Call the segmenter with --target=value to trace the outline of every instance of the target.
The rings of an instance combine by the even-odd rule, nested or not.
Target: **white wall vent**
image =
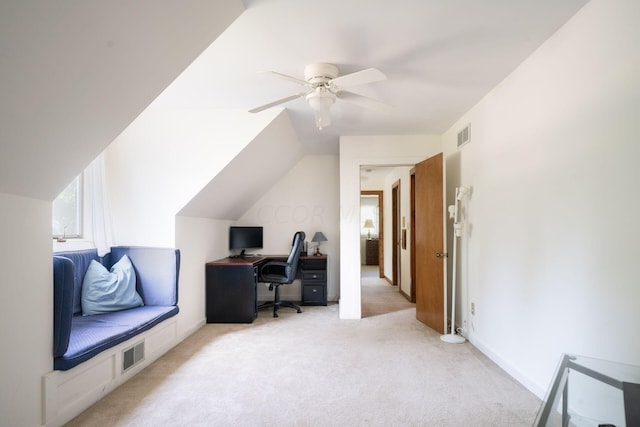
[[[466,144],[470,141],[470,124],[467,124],[463,129],[458,132],[457,137],[457,144],[458,148],[459,148]]]
[[[144,340],[128,348],[123,351],[123,372],[135,365],[144,359]]]

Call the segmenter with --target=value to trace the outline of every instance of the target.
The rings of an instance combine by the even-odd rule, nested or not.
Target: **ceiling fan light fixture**
[[[338,68],[334,64],[322,63],[314,63],[306,66],[304,70],[304,81],[295,77],[273,71],[270,74],[299,84],[305,88],[304,92],[292,95],[286,97],[249,110],[252,113],[257,113],[266,109],[277,106],[304,96],[315,115],[317,128],[321,130],[331,124],[331,107],[335,102],[337,98],[361,106],[381,111],[388,111],[388,106],[376,100],[345,90],[347,88],[385,80],[386,76],[380,71],[374,68],[370,68],[340,76]]]
[[[316,119],[316,124],[319,130],[330,125],[331,121],[330,108],[335,102],[337,96],[321,86],[314,91],[310,93],[305,97],[310,107],[314,110]]]

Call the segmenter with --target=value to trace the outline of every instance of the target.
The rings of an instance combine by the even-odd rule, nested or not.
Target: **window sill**
[[[83,239],[73,239],[69,238],[66,242],[59,242],[55,239],[53,239],[53,252],[73,251],[80,250],[91,249],[96,248],[92,241],[87,240]]]

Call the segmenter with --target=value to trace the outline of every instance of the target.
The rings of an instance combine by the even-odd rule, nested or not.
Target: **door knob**
[[[448,253],[437,252],[435,255],[439,258],[443,258],[448,257]]]

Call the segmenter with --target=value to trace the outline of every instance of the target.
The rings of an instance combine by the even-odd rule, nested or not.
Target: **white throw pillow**
[[[92,260],[83,279],[81,298],[81,303],[83,315],[92,315],[118,311],[143,305],[142,299],[136,291],[136,278],[134,269],[129,257],[125,254],[109,271],[99,262]]]

